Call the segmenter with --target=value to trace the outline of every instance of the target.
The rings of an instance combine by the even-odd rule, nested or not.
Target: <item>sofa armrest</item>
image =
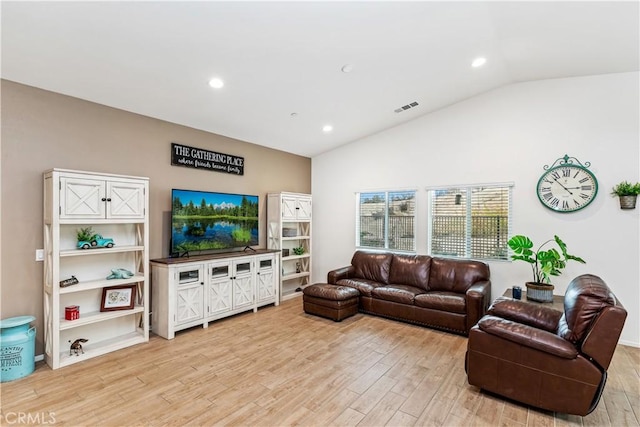
[[[621,305],[604,308],[595,319],[581,346],[582,352],[593,359],[604,370],[608,369],[610,363],[620,336],[627,316],[627,312]]]
[[[338,280],[354,277],[355,269],[352,265],[350,266],[344,267],[327,272],[327,283],[332,284],[336,284]]]
[[[485,315],[489,306],[491,299],[491,282],[488,280],[477,282],[467,289],[465,295],[467,315],[467,332]]]
[[[488,309],[488,314],[547,331],[553,333],[557,333],[558,324],[563,313],[542,305],[529,303],[519,300],[514,300],[507,297],[498,297]]]
[[[550,332],[502,318],[490,315],[485,315],[478,323],[478,327],[483,331],[487,333],[516,343],[523,346],[531,348],[566,359],[575,359],[578,355],[578,351],[572,343]]]

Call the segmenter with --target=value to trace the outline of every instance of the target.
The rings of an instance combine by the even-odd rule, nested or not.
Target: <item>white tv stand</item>
[[[200,325],[207,329],[208,322],[250,310],[256,312],[259,307],[273,303],[279,305],[279,252],[275,250],[257,249],[250,252],[234,252],[186,257],[157,259],[151,260],[152,288],[152,332],[167,339],[174,339],[176,331]]]

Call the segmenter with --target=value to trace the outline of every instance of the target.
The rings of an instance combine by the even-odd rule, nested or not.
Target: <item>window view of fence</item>
[[[359,198],[357,222],[358,235],[356,244],[358,247],[396,250],[401,251],[415,251],[415,191],[404,191],[400,192],[389,192],[359,193]]]
[[[430,215],[431,227],[430,246],[432,255],[452,256],[479,259],[508,259],[507,243],[509,234],[510,214],[510,198],[511,186],[503,187],[474,187],[454,188],[439,190],[432,190]]]
[[[508,221],[508,216],[472,216],[471,221],[470,258],[479,259],[485,258],[494,259],[507,259]],[[433,225],[432,252],[435,255],[465,257],[467,252],[466,226],[467,222],[467,216],[433,216]]]

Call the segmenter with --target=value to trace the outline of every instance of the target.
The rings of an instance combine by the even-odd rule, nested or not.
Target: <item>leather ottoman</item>
[[[322,283],[318,283],[309,286],[303,289],[303,308],[306,313],[324,317],[336,321],[340,321],[358,312],[358,305],[359,291],[353,288]]]

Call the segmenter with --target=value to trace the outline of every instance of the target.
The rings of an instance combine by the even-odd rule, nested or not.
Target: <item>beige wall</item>
[[[43,354],[43,329],[42,262],[35,262],[35,250],[43,247],[43,227],[42,223],[43,197],[42,172],[53,167],[150,177],[150,257],[155,258],[168,256],[169,234],[170,190],[175,188],[256,194],[260,196],[260,247],[266,246],[266,193],[273,191],[311,192],[311,159],[123,111],[62,95],[2,80],[1,85],[1,209],[0,317],[4,318],[30,314],[37,318],[36,354]],[[170,166],[170,142],[245,157],[245,175],[241,176]]]

